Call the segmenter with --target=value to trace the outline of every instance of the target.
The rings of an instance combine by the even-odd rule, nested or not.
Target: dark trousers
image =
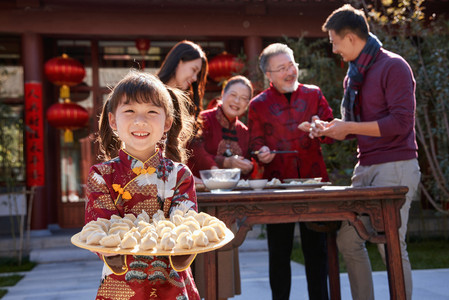
[[[288,300],[290,295],[291,283],[291,268],[290,261],[293,244],[294,230],[295,223],[287,223],[283,224],[267,224],[267,234],[269,253],[269,274],[273,300]],[[300,222],[300,229],[302,249],[305,260],[305,268],[309,295],[309,299],[314,300],[328,300],[328,285],[327,283],[328,269],[326,234],[308,229],[304,223]]]

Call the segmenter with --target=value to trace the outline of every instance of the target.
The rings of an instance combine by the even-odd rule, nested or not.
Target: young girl
[[[113,215],[123,216],[130,213],[138,216],[144,209],[149,216],[153,216],[158,210],[162,210],[167,218],[175,206],[182,204],[197,211],[196,196],[193,177],[189,169],[183,164],[176,161],[185,159],[182,141],[178,141],[179,137],[190,137],[193,123],[185,107],[186,98],[180,93],[165,87],[161,81],[152,75],[132,71],[115,86],[104,105],[100,118],[99,135],[100,148],[108,161],[92,166],[87,181],[87,191],[88,201],[86,205],[85,218],[86,223],[101,217],[108,219]],[[171,267],[169,257],[164,256],[110,255],[98,253],[105,263],[101,282],[96,299],[200,299],[189,267],[183,271],[177,271]],[[180,265],[186,257],[173,256],[173,265]],[[173,123],[175,109],[183,122]],[[172,145],[163,148],[165,134]],[[187,267],[192,259],[187,259]],[[117,152],[118,156],[111,159]]]

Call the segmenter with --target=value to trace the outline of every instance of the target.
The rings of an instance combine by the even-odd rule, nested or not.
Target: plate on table
[[[228,243],[234,238],[234,234],[230,229],[226,228],[226,234],[224,238],[217,242],[210,243],[205,247],[195,247],[191,249],[184,249],[177,246],[173,249],[168,251],[161,249],[161,245],[158,243],[156,247],[152,249],[148,250],[140,250],[138,244],[134,248],[124,249],[119,246],[115,247],[106,247],[99,245],[89,245],[79,239],[80,232],[72,236],[71,241],[75,246],[95,252],[102,252],[106,253],[127,255],[158,256],[166,256],[187,255],[194,254],[203,253],[216,250],[222,247]]]
[[[249,184],[248,180],[242,179],[241,178],[237,185],[233,190],[241,190],[239,191],[246,190],[253,190],[249,185]],[[280,180],[279,182],[277,182],[273,180],[271,180],[265,185],[263,189],[274,189],[279,188]]]
[[[292,183],[283,183],[278,186],[287,189],[310,189],[319,188],[325,186],[331,185],[331,182],[327,182],[307,183],[297,183],[294,181],[290,182]]]
[[[316,177],[314,178],[293,178],[285,179],[284,178],[283,183],[291,183],[293,182],[295,184],[313,183],[321,183],[322,177]]]

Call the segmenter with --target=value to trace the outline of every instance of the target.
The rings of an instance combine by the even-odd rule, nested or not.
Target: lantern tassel
[[[64,142],[67,143],[73,143],[73,132],[69,129],[65,129],[64,136]]]
[[[60,98],[62,99],[66,99],[70,98],[70,90],[69,86],[64,84],[60,88]]]

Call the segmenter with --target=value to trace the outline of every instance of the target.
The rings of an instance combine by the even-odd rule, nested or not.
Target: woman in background
[[[228,80],[222,91],[221,98],[221,102],[214,108],[201,112],[198,120],[201,125],[201,132],[190,145],[194,155],[189,159],[189,166],[196,177],[199,176],[199,170],[215,168],[240,168],[243,176],[247,175],[252,171],[253,167],[251,161],[249,160],[248,145],[249,138],[248,129],[238,118],[246,112],[248,105],[253,93],[253,89],[250,81],[246,77],[238,75],[233,77]],[[201,156],[195,155],[195,153],[201,153]]]
[[[202,111],[199,115],[198,121],[202,129],[190,144],[192,152],[188,164],[195,176],[199,176],[199,171],[214,168],[237,168],[241,169],[242,176],[249,176],[253,168],[248,151],[249,136],[248,129],[238,118],[246,112],[253,93],[251,82],[245,76],[234,76],[228,80],[222,91],[220,103],[214,108]],[[218,252],[218,291],[219,299],[225,299],[233,297],[241,293],[238,248]],[[205,288],[202,278],[203,272],[203,260],[200,254],[195,261],[195,279],[200,295],[204,294]]]
[[[170,50],[162,64],[157,74],[161,81],[170,87],[180,89],[184,91],[189,91],[190,97],[192,101],[191,114],[197,118],[199,113],[202,109],[202,103],[207,79],[208,65],[207,57],[202,49],[199,45],[187,40],[180,41]]]

